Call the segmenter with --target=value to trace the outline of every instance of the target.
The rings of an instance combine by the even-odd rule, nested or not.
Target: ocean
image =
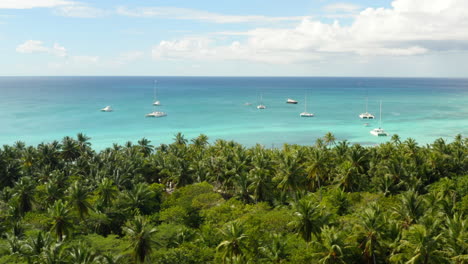
[[[217,139],[234,140],[249,147],[257,143],[270,147],[279,147],[286,143],[293,144],[310,145],[328,132],[332,132],[337,139],[367,145],[374,145],[390,140],[392,134],[398,134],[402,139],[413,138],[420,144],[430,143],[440,137],[451,141],[456,134],[468,135],[468,79],[404,78],[335,78],[305,77],[0,77],[0,145],[22,141],[29,145],[61,139],[65,136],[76,136],[80,131],[90,137],[94,148],[99,150],[129,141],[136,143],[141,138],[148,138],[153,145],[172,142],[175,134],[180,132],[189,140],[203,133],[213,142]],[[145,118],[145,114],[153,111],[154,80],[157,80],[157,97],[162,103],[155,110],[167,112],[167,116],[160,118]],[[374,137],[369,131],[379,126],[379,104],[382,100],[382,127],[391,135],[387,137]],[[367,95],[369,112],[376,116],[375,120],[361,120],[358,115],[365,111]],[[298,116],[304,110],[304,97],[307,96],[307,111],[316,114],[311,119]],[[107,104],[113,108],[114,112],[99,112]],[[261,110],[255,108],[260,102],[260,96],[267,109]],[[299,101],[298,105],[286,104],[288,97]]]

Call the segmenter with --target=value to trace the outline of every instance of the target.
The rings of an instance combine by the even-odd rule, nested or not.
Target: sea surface
[[[99,150],[110,146],[114,143],[123,144],[128,141],[136,142],[142,138],[147,138],[155,145],[172,142],[175,134],[180,131],[188,140],[205,133],[212,142],[217,139],[234,140],[247,146],[259,143],[268,147],[280,147],[284,143],[310,145],[328,132],[332,132],[338,140],[347,140],[352,143],[372,145],[390,140],[391,136],[378,138],[370,134],[370,130],[379,126],[379,101],[382,101],[382,127],[390,134],[398,134],[402,139],[413,138],[421,144],[431,143],[439,137],[451,141],[456,134],[468,135],[468,79],[402,78],[331,78],[285,77],[0,77],[0,145],[22,141],[29,145],[58,140],[65,136],[74,136],[81,131],[90,137],[94,148]],[[156,110],[166,112],[168,116],[161,118],[145,118],[145,114],[153,111],[154,80],[157,80],[157,98],[162,103]],[[365,111],[367,95],[369,112],[376,116],[375,120],[364,121],[359,119],[359,114]],[[298,115],[304,111],[306,94],[308,111],[316,115],[311,118],[303,118]],[[268,109],[262,110],[256,109],[261,97]],[[288,97],[299,101],[298,105],[285,104]],[[98,111],[108,105],[114,108],[113,112]]]

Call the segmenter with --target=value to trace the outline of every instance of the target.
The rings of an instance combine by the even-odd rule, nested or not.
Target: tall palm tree
[[[49,210],[49,214],[51,219],[52,225],[51,230],[57,237],[58,241],[62,241],[64,237],[68,235],[73,227],[72,221],[69,210],[67,207],[67,203],[62,202],[62,200],[57,200]]]
[[[147,222],[147,220],[141,216],[135,216],[135,218],[126,223],[126,224],[123,228],[123,230],[129,240],[132,249],[132,253],[135,263],[145,263],[148,259],[155,246],[157,243],[154,239],[154,235],[157,230]]]
[[[22,177],[17,183],[14,188],[14,193],[13,197],[16,198],[18,209],[21,215],[31,210],[33,205],[34,200],[35,186],[31,179],[28,177]]]
[[[265,241],[265,245],[261,247],[260,246],[260,251],[266,258],[269,262],[274,263],[280,263],[283,261],[287,260],[289,253],[288,255],[287,248],[287,240],[284,236],[279,234],[273,233],[268,237],[268,241]]]
[[[96,191],[98,195],[99,203],[101,205],[105,208],[107,208],[111,206],[112,202],[116,197],[118,193],[118,190],[111,179],[107,178],[103,178],[99,184],[98,185]]]
[[[238,258],[243,256],[243,251],[246,246],[245,241],[248,237],[244,232],[243,226],[237,222],[233,222],[226,225],[220,232],[224,240],[217,246],[216,250],[222,252],[223,263],[226,263],[226,260],[228,260],[232,263],[234,259]]]
[[[306,197],[301,199],[297,202],[293,204],[294,216],[294,220],[290,224],[296,231],[306,242],[310,242],[312,239],[312,235],[319,239],[320,230],[324,225],[328,224],[329,215],[323,213],[322,209],[318,203],[314,203],[310,198]]]
[[[94,209],[88,200],[89,194],[85,187],[84,187],[77,181],[75,181],[70,187],[68,190],[68,200],[70,205],[74,208],[81,220],[84,220],[85,216],[89,216],[89,210],[90,210]]]
[[[377,264],[377,256],[383,252],[380,251],[382,235],[385,230],[385,221],[384,216],[379,207],[373,204],[370,208],[366,208],[361,216],[361,221],[359,222],[356,234],[359,243],[359,247],[362,251],[363,256],[367,264]]]
[[[324,137],[324,141],[328,146],[333,145],[335,144],[336,138],[331,132],[327,132]]]

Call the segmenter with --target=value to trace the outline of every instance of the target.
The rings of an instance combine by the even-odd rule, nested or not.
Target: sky
[[[149,76],[358,76],[381,77],[468,77],[468,0],[281,0],[247,0],[225,1],[203,0],[107,0],[0,0],[0,76],[126,75]]]

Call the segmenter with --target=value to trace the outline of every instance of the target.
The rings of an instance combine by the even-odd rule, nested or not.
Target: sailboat
[[[364,113],[362,113],[358,116],[362,119],[373,119],[375,118],[374,115],[373,115],[369,113],[368,112],[368,98],[366,93],[366,112]]]
[[[376,128],[370,131],[371,134],[375,136],[388,136],[388,134],[385,130],[381,128],[381,124],[382,110],[382,101],[380,101],[380,111],[379,124],[379,128]]]
[[[257,109],[266,109],[266,106],[262,104],[264,103],[262,102],[263,100],[262,94],[261,93],[260,99],[260,103],[257,107]]]
[[[305,107],[304,112],[300,113],[300,116],[303,117],[314,117],[314,114],[312,113],[307,112],[307,96],[305,96]]]
[[[156,100],[156,87],[154,87],[154,96],[153,101],[154,99],[153,108],[153,112],[151,112],[145,115],[147,117],[163,117],[168,115],[166,113],[161,111],[157,111],[155,110],[155,106],[159,106],[160,104],[160,102]],[[158,81],[155,81],[155,85],[156,83]]]
[[[153,105],[155,106],[159,106],[161,105],[160,101],[156,99],[156,85],[157,81],[155,79],[154,84],[154,100]]]
[[[110,107],[112,106],[107,106],[103,108],[102,107],[101,112],[111,112],[114,110]]]

